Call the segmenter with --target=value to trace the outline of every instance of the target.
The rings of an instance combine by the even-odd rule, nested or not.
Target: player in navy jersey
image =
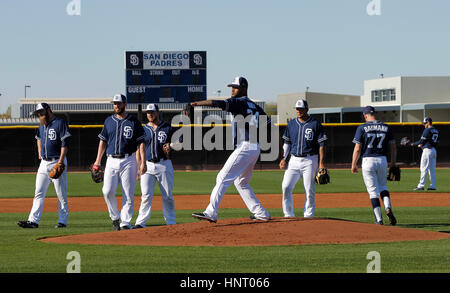
[[[67,193],[67,161],[66,156],[68,151],[69,139],[71,136],[67,122],[62,119],[55,116],[47,103],[41,103],[37,105],[34,114],[38,116],[40,120],[40,124],[35,137],[37,141],[38,156],[41,161],[39,167],[36,178],[35,196],[33,201],[33,205],[27,221],[19,221],[18,225],[24,228],[37,228],[41,218],[44,205],[44,202],[49,185],[53,182],[58,199],[58,222],[55,228],[63,228],[67,226],[69,211]],[[48,172],[58,163],[63,163],[66,167],[63,173],[59,178],[55,179],[50,178]]]
[[[283,157],[280,163],[280,169],[285,169],[287,159],[290,158],[287,170],[285,172],[282,184],[283,198],[282,204],[284,217],[295,217],[293,203],[293,191],[298,180],[302,178],[305,191],[304,217],[314,217],[315,211],[315,177],[319,168],[325,168],[324,160],[325,156],[325,144],[327,137],[325,132],[320,122],[307,114],[308,110],[308,105],[306,100],[301,99],[296,102],[297,119],[290,120],[283,135],[284,142],[283,149]]]
[[[424,117],[423,124],[425,128],[421,136],[420,140],[410,144],[411,146],[418,147],[422,149],[422,153],[420,167],[421,174],[419,183],[414,190],[424,190],[428,174],[430,177],[430,184],[427,190],[436,190],[436,165],[437,153],[436,148],[439,141],[439,132],[432,124],[432,119],[429,117]]]
[[[100,139],[96,161],[93,165],[94,168],[99,167],[104,153],[106,152],[107,159],[104,176],[104,184],[102,190],[113,225],[114,230],[126,229],[130,229],[134,208],[134,194],[138,173],[145,174],[146,170],[145,160],[138,166],[135,153],[139,150],[141,157],[145,157],[145,151],[144,140],[145,134],[141,123],[137,118],[126,112],[127,98],[123,95],[115,95],[112,100],[114,110],[114,114],[106,118],[103,129],[98,136]],[[119,182],[122,189],[122,208],[120,212],[118,211],[116,197],[116,192]]]
[[[172,225],[176,224],[175,207],[174,199],[172,191],[174,184],[174,170],[170,159],[163,150],[164,146],[170,147],[173,130],[170,124],[160,119],[160,113],[158,105],[154,104],[148,104],[146,108],[147,116],[149,122],[144,126],[145,136],[144,140],[146,152],[145,158],[141,158],[138,154],[138,162],[144,161],[147,166],[147,172],[141,175],[140,182],[142,194],[141,199],[141,203],[138,217],[135,224],[134,229],[140,228],[144,228],[151,215],[152,203],[153,195],[156,182],[158,182],[160,188],[162,201],[163,215],[167,225]]]
[[[218,107],[225,111],[230,112],[233,116],[233,128],[235,149],[217,176],[216,184],[212,191],[210,199],[210,203],[203,213],[193,213],[192,216],[200,220],[206,220],[212,222],[216,222],[218,218],[218,210],[222,199],[228,187],[234,182],[235,186],[252,215],[249,217],[253,220],[261,220],[266,221],[270,219],[270,214],[263,207],[257,198],[249,184],[254,167],[260,155],[260,147],[258,142],[257,135],[253,135],[257,129],[259,124],[259,117],[266,114],[263,109],[256,104],[247,97],[248,83],[244,77],[237,77],[227,86],[232,88],[232,97],[225,100],[210,100],[190,103],[193,106],[201,106]]]
[[[371,105],[364,108],[363,113],[366,123],[358,126],[353,141],[355,145],[352,160],[352,165],[351,170],[353,174],[358,172],[357,162],[362,155],[362,165],[363,179],[369,194],[375,217],[377,224],[383,225],[383,221],[381,213],[381,207],[379,197],[383,200],[385,211],[390,221],[391,225],[396,225],[397,221],[392,211],[390,196],[387,186],[387,157],[390,152],[391,159],[391,166],[396,166],[396,147],[395,140],[391,128],[387,125],[376,119],[375,109]]]

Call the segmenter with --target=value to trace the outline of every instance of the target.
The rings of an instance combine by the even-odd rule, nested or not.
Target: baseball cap
[[[295,107],[296,109],[301,108],[309,109],[308,108],[308,104],[306,100],[302,99],[301,99],[297,101],[295,105]]]
[[[429,117],[425,117],[423,121],[423,124],[425,124],[429,122],[430,123],[432,123],[432,119]]]
[[[148,104],[146,108],[146,111],[159,111],[159,109],[158,105],[154,104]]]
[[[117,94],[113,96],[113,101],[112,99],[111,103],[117,102],[120,102],[127,103],[127,99],[126,96],[125,96],[121,94]]]
[[[248,87],[248,82],[245,77],[238,76],[237,78],[236,76],[232,82],[226,86],[231,87]]]
[[[50,106],[46,103],[45,102],[37,104],[35,111],[32,113],[35,114],[39,111],[42,110],[50,109]]]
[[[363,113],[364,115],[369,114],[374,114],[375,112],[375,108],[371,106],[367,106],[363,109]]]

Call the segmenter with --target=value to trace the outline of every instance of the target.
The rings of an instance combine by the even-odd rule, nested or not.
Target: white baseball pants
[[[422,154],[421,159],[420,170],[421,172],[420,179],[419,183],[417,187],[420,188],[424,188],[427,180],[427,177],[429,174],[430,178],[430,183],[429,188],[436,188],[436,173],[435,171],[436,167],[436,163],[437,153],[435,148],[424,148]]]
[[[135,154],[134,152],[133,154],[124,158],[113,158],[108,156],[105,169],[104,178],[104,184],[102,190],[108,209],[111,220],[121,220],[120,227],[130,226],[134,209],[134,194],[137,180],[138,166]],[[118,210],[116,196],[116,191],[119,183],[121,185],[122,193],[122,208],[120,214]]]
[[[364,182],[366,186],[367,191],[369,194],[370,199],[379,198],[380,193],[385,190],[387,190],[387,166],[388,168],[387,160],[385,156],[379,157],[366,157],[362,159],[362,173]]]
[[[152,201],[156,182],[158,182],[161,192],[163,212],[163,215],[167,225],[172,225],[176,224],[175,207],[174,199],[172,191],[174,184],[174,171],[171,160],[162,160],[157,163],[147,161],[147,172],[141,176],[140,182],[142,194],[141,199],[141,203],[138,217],[135,224],[145,227],[147,221],[150,219],[152,206]]]
[[[216,184],[212,191],[210,198],[210,203],[204,213],[209,216],[216,219],[218,218],[218,210],[222,199],[227,189],[233,182],[240,195],[250,212],[256,217],[262,219],[266,219],[270,218],[270,214],[263,207],[251,188],[249,184],[254,167],[258,159],[260,152],[259,144],[250,143],[245,141],[238,145],[227,160],[225,164],[217,176],[216,180]]]
[[[36,223],[39,223],[41,219],[45,199],[48,188],[51,182],[53,182],[58,200],[58,222],[67,226],[69,210],[67,194],[67,161],[65,158],[64,163],[66,167],[62,175],[57,179],[52,179],[48,176],[48,172],[56,165],[58,159],[50,161],[41,160],[39,168],[36,176],[35,191],[35,195],[31,211],[29,215],[28,221]]]
[[[315,184],[314,179],[318,170],[318,155],[314,155],[305,157],[296,157],[291,155],[287,170],[285,172],[282,183],[282,188],[283,196],[282,205],[284,217],[295,217],[293,201],[293,191],[300,178],[302,178],[305,192],[304,217],[314,217],[315,213]]]

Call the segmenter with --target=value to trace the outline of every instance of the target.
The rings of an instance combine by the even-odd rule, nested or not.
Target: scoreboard
[[[207,96],[206,85],[206,51],[125,51],[125,58],[126,82],[126,94],[128,99],[128,103],[188,103],[193,101],[206,100]]]

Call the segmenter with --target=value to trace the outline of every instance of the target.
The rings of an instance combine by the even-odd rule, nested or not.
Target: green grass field
[[[418,241],[370,244],[322,245],[256,247],[158,247],[95,245],[74,245],[43,243],[35,240],[44,237],[112,231],[111,223],[106,212],[70,212],[69,228],[61,230],[54,229],[57,219],[57,213],[44,213],[39,229],[20,229],[16,224],[17,220],[27,219],[28,213],[8,213],[0,214],[0,272],[66,272],[66,267],[69,262],[66,258],[68,251],[78,251],[81,256],[81,272],[92,272],[220,273],[364,273],[369,262],[366,258],[368,251],[378,251],[381,256],[381,270],[385,273],[450,273],[450,240]],[[450,233],[450,207],[396,207],[395,211],[399,222],[398,227],[445,232]],[[194,172],[188,173],[176,172],[175,194],[208,194],[213,186],[217,172]],[[34,186],[34,174],[0,174],[0,182],[3,187],[0,191],[0,197],[32,197]],[[317,187],[317,192],[365,192],[361,174],[353,175],[348,170],[332,170],[332,184]],[[340,208],[328,209],[318,208],[315,215],[319,217],[330,217],[372,223],[373,219],[371,208]],[[281,193],[282,171],[259,171],[255,172],[251,184],[257,193]],[[69,175],[69,196],[101,196],[101,185],[92,183],[88,174],[73,173]],[[410,191],[417,183],[419,170],[402,170],[402,182],[389,182],[390,191]],[[450,192],[450,182],[444,178],[450,178],[450,170],[440,169],[438,173],[438,192]],[[249,217],[249,212],[244,209],[220,209],[220,219],[243,217]],[[184,223],[197,221],[190,216],[192,211],[179,210],[177,214],[177,222]],[[164,224],[161,211],[154,211],[150,220],[151,226]],[[282,216],[281,208],[269,210],[274,217]],[[296,193],[302,193],[301,183],[296,186]],[[52,186],[50,187],[49,197],[55,194]],[[236,193],[233,186],[228,192]],[[296,213],[301,215],[301,210],[297,208]],[[434,193],[429,192],[430,200]],[[138,187],[137,194],[141,194]]]
[[[204,172],[175,172],[175,176],[174,195],[202,194],[209,194],[214,186],[216,181],[217,171],[206,171]],[[3,187],[0,191],[0,198],[29,197],[34,197],[35,174],[19,174],[0,174],[0,183]],[[316,193],[326,193],[335,192],[339,193],[348,192],[366,192],[361,173],[353,174],[348,170],[331,170],[331,184],[316,186]],[[283,178],[284,171],[255,171],[252,178],[251,185],[256,194],[281,193],[281,182]],[[92,182],[89,173],[69,173],[68,177],[68,192],[69,196],[102,196],[101,188],[103,184],[96,184]],[[388,187],[391,192],[411,192],[413,188],[417,186],[420,173],[419,169],[404,169],[402,172],[402,177],[400,182],[388,182]],[[438,188],[437,192],[450,192],[450,169],[439,169],[437,176]],[[295,193],[303,193],[303,187],[301,183],[296,186]],[[233,184],[226,192],[230,194],[236,194],[237,192]],[[54,196],[56,195],[52,184],[48,191],[48,196]],[[136,187],[136,194],[141,195],[139,183]],[[154,194],[160,194],[158,185]],[[119,186],[117,191],[120,196],[121,191]]]

